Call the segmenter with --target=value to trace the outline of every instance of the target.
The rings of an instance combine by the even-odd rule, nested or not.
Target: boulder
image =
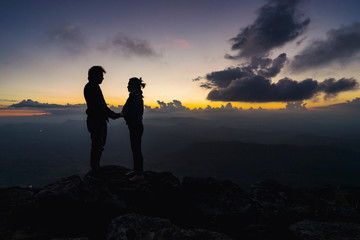
[[[207,178],[185,177],[182,182],[185,205],[188,207],[183,211],[187,214],[183,220],[185,224],[202,228],[211,229],[219,232],[223,232],[233,237],[241,235],[240,229],[245,226],[251,223],[253,219],[253,203],[244,190],[236,184],[230,181],[222,181],[211,178]]]
[[[307,220],[303,220],[290,226],[290,230],[298,240],[351,240],[360,239],[360,224],[356,223],[344,222],[319,222]]]
[[[37,209],[37,213],[34,219],[37,225],[37,228],[49,235],[56,234],[54,235],[61,236],[71,234],[81,234],[86,231],[86,226],[88,222],[88,211],[85,207],[83,199],[83,189],[84,185],[83,182],[79,176],[74,175],[66,178],[62,178],[54,183],[45,187],[35,195],[35,205]]]
[[[204,230],[200,229],[196,229],[192,230],[182,229],[174,225],[167,219],[148,217],[143,215],[137,214],[127,214],[114,219],[109,227],[108,233],[106,239],[109,240],[200,240],[204,239],[211,240],[232,240],[225,235],[218,233]]]
[[[13,188],[8,188],[0,189],[0,239],[12,239],[16,232],[20,229],[26,228],[31,222],[31,218],[35,212],[35,209],[33,205],[34,195],[34,190],[31,188],[11,187]]]
[[[95,172],[90,171],[84,178],[88,191],[95,193],[91,195],[99,196],[99,191],[100,192],[106,190],[106,194],[100,194],[104,198],[100,201],[115,202],[122,202],[124,207],[124,212],[134,212],[132,211],[147,213],[149,214],[162,212],[165,213],[171,211],[174,207],[175,202],[180,193],[181,185],[179,180],[174,175],[169,172],[155,173],[157,172],[148,171],[144,172],[145,179],[142,181],[131,182],[125,174],[131,170],[120,166],[106,166]]]
[[[74,175],[66,178],[62,178],[54,183],[46,186],[36,194],[35,199],[35,204],[39,207],[44,208],[48,206],[50,207],[55,206],[63,210],[62,208],[68,209],[77,207],[77,206],[82,204],[83,182],[79,176]]]
[[[331,202],[354,209],[359,213],[360,213],[360,211],[358,207],[360,204],[360,187],[352,186],[343,186],[333,187],[327,186],[327,187],[312,189],[309,190],[311,193],[319,198],[324,199]]]
[[[257,208],[259,212],[263,212],[264,220],[269,221],[288,224],[305,219],[308,219],[322,221],[328,220],[337,221],[352,221],[359,218],[359,215],[352,209],[346,206],[320,198],[307,191],[299,189],[294,189],[288,186],[276,182],[272,180],[264,180],[256,183],[251,186],[251,197],[257,204]]]
[[[236,184],[230,181],[220,181],[213,178],[205,178],[185,177],[183,180],[183,190],[185,195],[187,199],[195,210],[209,216],[214,215],[236,215],[246,213],[251,207],[251,200],[243,189]]]

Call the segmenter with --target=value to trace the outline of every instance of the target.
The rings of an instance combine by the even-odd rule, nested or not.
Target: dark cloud
[[[265,56],[272,49],[276,47],[280,47],[302,34],[310,22],[309,18],[304,19],[304,17],[300,14],[296,8],[300,1],[301,0],[267,0],[269,2],[258,10],[258,16],[254,23],[241,30],[241,32],[235,37],[229,40],[232,44],[232,50],[237,50],[240,52],[235,56],[226,55],[226,58],[233,59],[244,57],[254,57]]]
[[[51,43],[55,44],[65,49],[70,53],[75,55],[78,54],[83,53],[87,48],[87,44],[85,40],[85,38],[79,26],[75,24],[71,24],[69,25],[65,25],[48,32],[49,38]]]
[[[86,107],[86,104],[69,104],[63,105],[57,104],[41,103],[37,101],[34,101],[30,99],[29,99],[21,101],[21,102],[10,105],[9,108],[25,108],[44,109],[54,109],[69,108],[67,109],[74,108],[82,108]]]
[[[278,74],[279,74],[281,70],[284,66],[287,61],[287,58],[285,53],[283,53],[273,60],[269,58],[252,58],[251,68],[255,70],[256,74],[261,75],[265,77],[274,77]]]
[[[360,51],[360,23],[355,23],[349,26],[344,26],[338,29],[334,29],[329,31],[325,40],[318,40],[313,42],[302,51],[296,56],[291,64],[291,68],[295,71],[300,71],[325,66],[329,64],[334,62],[339,63],[346,63],[353,59]]]
[[[173,101],[167,103],[159,100],[157,101],[159,106],[153,108],[150,106],[143,106],[145,107],[145,111],[151,113],[172,113],[185,112],[189,113],[210,112],[233,112],[237,111],[242,110],[242,108],[234,107],[231,103],[227,103],[225,106],[221,104],[221,107],[211,107],[209,104],[207,107],[203,108],[200,107],[198,108],[191,109],[183,105],[181,101],[177,100],[173,100]]]
[[[317,91],[320,91],[325,93],[325,98],[328,98],[335,97],[339,92],[352,90],[357,89],[359,85],[357,81],[353,78],[342,78],[338,80],[333,79],[335,78],[330,78],[318,84]]]
[[[319,107],[319,109],[328,109],[332,110],[347,111],[353,111],[360,112],[360,98],[356,98],[350,101],[347,101],[344,103],[335,104],[324,107]]]
[[[301,45],[303,41],[305,41],[307,37],[303,37],[303,38],[296,42],[297,47],[298,46]]]
[[[18,103],[13,104],[8,107],[13,108],[62,108],[65,106],[63,105],[56,104],[42,103],[37,102],[39,101],[34,101],[30,99],[26,99],[28,100],[24,100]]]
[[[40,103],[40,102],[29,99],[16,103],[11,105],[6,108],[9,109],[26,109],[37,110],[51,115],[52,116],[56,116],[63,117],[70,116],[77,117],[86,116],[85,112],[87,107],[86,104],[65,104],[65,105],[46,103]]]
[[[153,109],[149,109],[147,110],[151,110],[163,112],[176,112],[189,111],[190,109],[182,105],[181,101],[177,100],[173,100],[172,102],[166,103],[162,101],[158,100],[157,102],[159,106],[160,107],[156,107]]]
[[[299,82],[286,78],[282,79],[277,83],[271,83],[271,81],[263,76],[257,75],[234,80],[228,88],[218,88],[211,90],[207,97],[208,100],[215,101],[229,101],[252,102],[269,102],[278,101],[282,102],[291,101],[299,101],[304,99],[308,99],[314,96],[317,85],[317,82],[311,79],[307,79],[303,81]]]
[[[208,94],[207,99],[213,101],[228,101],[251,102],[281,102],[300,101],[311,98],[320,93],[325,93],[325,98],[337,96],[336,95],[341,92],[357,89],[358,85],[355,79],[342,79],[338,80],[332,79],[325,80],[324,82],[318,83],[318,81],[311,79],[307,79],[299,82],[288,78],[283,78],[276,83],[272,83],[271,80],[259,75],[255,75],[250,77],[245,77],[238,79],[234,79],[228,87],[223,88],[217,87],[212,89]]]
[[[284,109],[280,109],[280,110],[293,111],[297,111],[295,112],[302,111],[307,111],[306,105],[308,104],[301,101],[297,101],[299,102],[288,102],[285,107]]]
[[[130,37],[119,34],[111,41],[111,44],[115,51],[119,51],[123,53],[128,56],[153,57],[155,57],[159,56],[148,41],[142,39],[136,38],[130,38]]]
[[[242,67],[228,68],[224,70],[220,71],[215,71],[208,74],[204,77],[199,77],[192,80],[195,81],[200,81],[201,79],[205,79],[205,81],[201,82],[200,87],[209,89],[216,88],[225,88],[229,86],[233,80],[234,80],[246,77],[250,77],[258,75],[265,77],[275,77],[280,71],[284,66],[287,61],[286,53],[281,53],[278,57],[274,59],[262,57],[252,57],[250,65],[243,65]]]
[[[203,87],[208,88],[217,87],[224,88],[228,87],[233,80],[236,79],[247,76],[252,73],[247,72],[247,70],[239,67],[235,67],[237,68],[230,68],[220,71],[211,72],[204,77],[208,81],[202,84]]]
[[[306,79],[302,81],[296,81],[289,78],[283,78],[276,83],[272,83],[271,78],[277,76],[287,61],[286,53],[282,53],[277,58],[273,59],[265,57],[252,57],[251,61],[248,65],[244,64],[240,67],[230,68],[220,71],[211,72],[204,77],[199,77],[193,80],[198,81],[202,80],[200,87],[211,89],[206,99],[213,101],[228,101],[251,102],[289,102],[300,101],[313,98],[321,93],[325,94],[324,99],[334,97],[340,92],[357,89],[359,84],[354,78],[344,78],[337,80],[330,78],[320,83],[316,80],[310,79]]]

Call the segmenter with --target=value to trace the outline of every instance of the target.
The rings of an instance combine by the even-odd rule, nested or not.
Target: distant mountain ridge
[[[257,180],[270,178],[283,182],[292,186],[305,187],[330,185],[349,184],[360,185],[360,153],[355,151],[334,146],[300,146],[281,144],[268,144],[246,143],[235,141],[228,142],[201,142],[191,144],[184,148],[164,156],[160,158],[159,163],[164,169],[168,169],[181,177],[187,174],[195,176],[210,176],[222,179],[229,179],[243,186],[248,185]]]
[[[353,135],[332,136],[330,131],[328,136],[307,134],[301,134],[294,129],[290,131],[276,130],[269,126],[267,131],[257,130],[253,128],[247,129],[246,125],[225,124],[214,121],[193,118],[145,119],[145,130],[143,138],[143,151],[145,159],[145,168],[160,171],[170,170],[180,176],[184,176],[188,173],[203,176],[212,176],[224,179],[230,179],[245,186],[252,182],[267,176],[271,178],[279,177],[279,181],[297,186],[315,184],[319,185],[358,182],[358,178],[351,173],[358,169],[356,161],[360,147],[359,136],[355,130]],[[0,136],[6,136],[0,139],[0,187],[19,185],[45,186],[59,177],[64,177],[71,173],[83,175],[89,170],[89,158],[90,140],[85,121],[73,121],[69,120],[62,123],[35,123],[9,124],[0,126]],[[104,151],[101,164],[105,165],[118,164],[129,167],[132,165],[131,153],[127,125],[123,122],[114,122],[109,123],[107,144]],[[236,152],[244,145],[231,145],[234,149],[227,148],[222,145],[232,141],[253,144],[249,151]],[[236,162],[242,159],[251,159],[256,169],[244,170],[248,168]],[[286,162],[286,158],[290,164],[293,160],[298,163],[304,162],[304,169],[293,170]],[[201,146],[203,153],[194,158],[196,151],[191,146],[202,141],[206,144]],[[345,173],[349,169],[349,176],[337,176],[329,171],[329,166],[335,166],[334,171]],[[216,155],[218,163],[208,163]],[[208,150],[220,149],[217,153],[209,154]],[[206,146],[207,142],[219,143],[219,146],[211,145]],[[266,166],[268,161],[273,162],[274,168]],[[326,164],[322,166],[310,161],[318,161]],[[296,148],[296,146],[306,146],[310,148]],[[281,147],[272,144],[283,144],[287,144]],[[316,165],[317,170],[312,168],[311,164]],[[223,161],[228,166],[220,166]],[[325,171],[328,176],[321,176]],[[327,163],[335,160],[338,163]],[[260,144],[268,144],[267,148]],[[227,151],[219,151],[222,147]],[[291,149],[288,144],[295,146]],[[310,173],[316,174],[309,177]],[[283,155],[281,148],[285,151]],[[293,180],[288,181],[287,177]]]

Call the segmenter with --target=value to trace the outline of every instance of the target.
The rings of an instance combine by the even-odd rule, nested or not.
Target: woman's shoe
[[[143,174],[139,175],[135,174],[137,175],[132,176],[134,177],[129,178],[129,181],[135,182],[136,181],[140,181],[144,180],[144,175]]]
[[[124,176],[128,177],[132,177],[136,175],[137,174],[133,171],[130,171],[124,174],[126,175]]]

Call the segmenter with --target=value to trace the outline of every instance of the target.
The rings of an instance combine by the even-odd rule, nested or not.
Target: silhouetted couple
[[[100,159],[106,143],[107,133],[107,123],[110,117],[112,119],[116,119],[124,117],[130,133],[130,139],[134,165],[133,171],[126,174],[129,178],[130,181],[136,181],[144,179],[143,172],[143,158],[141,148],[141,140],[143,132],[143,125],[142,121],[144,105],[143,104],[143,97],[141,88],[145,88],[145,83],[143,83],[141,78],[130,78],[128,84],[129,96],[120,114],[114,112],[109,108],[108,108],[99,85],[104,79],[103,74],[107,72],[100,66],[92,66],[88,72],[88,78],[89,82],[85,85],[84,94],[87,104],[87,127],[91,137],[90,167],[95,171],[100,168]]]

